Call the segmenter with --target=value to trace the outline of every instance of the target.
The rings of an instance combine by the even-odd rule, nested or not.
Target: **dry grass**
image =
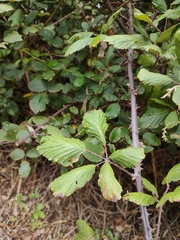
[[[9,240],[36,240],[41,239],[45,240],[54,239],[71,240],[77,231],[76,222],[77,219],[85,219],[93,229],[97,228],[104,232],[106,227],[121,240],[138,240],[143,239],[142,235],[141,222],[139,212],[139,208],[135,205],[122,200],[117,203],[110,202],[103,199],[97,185],[97,176],[82,189],[74,193],[71,197],[62,199],[58,197],[54,197],[48,186],[54,177],[58,176],[59,166],[50,165],[48,161],[44,159],[40,159],[37,163],[29,161],[34,168],[29,177],[22,180],[18,174],[19,162],[15,162],[8,159],[8,149],[4,149],[1,154],[0,159],[0,190],[1,194],[0,201],[0,240],[6,239]],[[146,159],[146,163],[144,171],[149,180],[156,183],[160,195],[164,192],[160,183],[163,177],[167,172],[170,166],[174,164],[179,160],[179,156],[171,156],[163,149],[154,151],[154,155],[150,156]],[[165,208],[162,221],[161,236],[169,240],[180,239],[180,233],[179,226],[180,218],[179,203],[167,204]],[[30,224],[34,209],[38,203],[43,203],[43,210],[47,217],[42,221],[42,225],[32,231]],[[122,176],[117,172],[118,177],[122,184],[125,192],[135,189],[131,180],[123,174]],[[151,226],[155,228],[158,214],[155,208],[149,207]],[[15,201],[18,193],[22,193],[24,202],[26,205],[27,213]],[[29,199],[28,195],[33,192],[38,186],[40,195],[37,199]]]

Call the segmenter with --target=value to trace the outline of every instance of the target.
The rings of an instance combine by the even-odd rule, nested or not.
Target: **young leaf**
[[[164,42],[169,40],[173,32],[177,27],[178,25],[179,27],[179,23],[177,24],[176,24],[170,27],[165,31],[157,38],[156,43],[159,43]]]
[[[81,154],[85,152],[86,150],[84,143],[77,139],[69,138],[64,138],[63,136],[57,135],[53,135],[51,136],[47,136],[42,138],[42,144],[37,147],[37,149],[40,153],[51,161],[60,163],[64,166],[68,166],[73,164],[71,163],[77,162]]]
[[[4,41],[9,43],[13,43],[18,42],[23,40],[21,35],[16,31],[12,31],[14,32],[8,34],[4,37]]]
[[[75,235],[75,236],[73,240],[95,240],[94,235],[95,234],[91,227],[85,222],[87,221],[81,220],[77,220],[76,222],[78,229],[79,233]]]
[[[146,84],[157,86],[165,86],[172,82],[172,79],[166,75],[151,72],[145,69],[141,69],[138,74],[137,76],[141,82],[142,81],[145,85]]]
[[[28,161],[23,161],[21,164],[20,168],[19,169],[19,175],[23,178],[24,178],[28,177],[29,173],[30,173],[31,169],[30,165]]]
[[[144,186],[149,192],[150,190],[153,194],[154,195],[158,197],[158,195],[156,187],[146,179],[142,177],[141,178]]]
[[[81,39],[77,41],[68,47],[68,48],[65,53],[65,55],[66,57],[74,53],[75,52],[76,52],[84,48],[85,48],[85,47],[90,45],[94,38],[84,38],[86,39]]]
[[[168,174],[167,175],[164,179],[162,183],[163,184],[169,183],[171,182],[175,182],[180,180],[180,163],[178,164],[177,164],[169,170]]]
[[[172,202],[170,203],[176,202],[180,202],[180,186],[178,186],[173,192],[169,192],[164,195],[163,196],[160,200],[156,206],[157,207],[163,206],[167,201]]]
[[[178,86],[174,91],[172,97],[173,102],[178,106],[178,109],[180,109],[180,86]]]
[[[144,153],[144,149],[139,147],[139,148],[132,147],[128,147],[128,148],[120,150],[118,150],[112,153],[109,157],[112,160],[117,163],[124,168],[135,168],[139,161],[140,162],[145,157]]]
[[[6,12],[15,10],[13,8],[13,7],[8,4],[0,4],[0,14]]]
[[[124,197],[124,199],[129,200],[131,202],[133,202],[137,204],[138,205],[144,206],[148,206],[153,204],[157,201],[156,200],[153,196],[140,192],[130,192],[132,193],[127,193]]]
[[[67,197],[69,196],[78,189],[84,187],[84,186],[92,177],[95,171],[95,165],[89,164],[90,165],[80,167],[72,170],[69,172],[62,175],[54,180],[51,184],[51,190],[53,191],[53,195],[62,197],[62,198],[66,196]]]
[[[95,110],[84,113],[83,121],[82,123],[88,135],[91,136],[95,137],[104,145],[106,144],[105,135],[105,133],[107,129],[108,125],[106,121],[105,114],[100,110]]]
[[[105,162],[102,166],[100,170],[98,184],[100,186],[101,190],[102,193],[104,198],[110,201],[116,202],[121,199],[121,196],[122,188],[120,184],[115,177],[114,174],[113,170],[108,162]]]

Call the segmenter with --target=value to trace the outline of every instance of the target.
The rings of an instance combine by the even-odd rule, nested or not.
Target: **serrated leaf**
[[[85,144],[81,141],[77,139],[69,138],[64,138],[63,136],[57,135],[50,135],[52,136],[47,136],[42,138],[41,142],[43,143],[37,147],[37,149],[40,153],[51,161],[60,163],[64,166],[68,166],[73,164],[71,163],[77,162],[81,154],[82,154],[86,151]]]
[[[160,207],[162,206],[168,201],[172,203],[175,202],[180,202],[180,186],[178,186],[173,192],[169,192],[164,195],[163,196],[159,201],[157,205],[156,206],[156,207]]]
[[[28,177],[31,170],[31,168],[29,162],[25,161],[23,161],[20,166],[19,171],[19,175],[23,178],[24,178]]]
[[[68,48],[65,53],[65,55],[66,57],[74,53],[75,52],[76,52],[84,48],[85,48],[85,47],[90,45],[94,38],[84,38],[86,39],[81,39],[77,41],[68,47]]]
[[[171,182],[175,182],[180,180],[180,163],[178,164],[177,164],[169,170],[168,174],[166,176],[162,182],[162,184],[166,184]]]
[[[154,54],[162,56],[162,53],[161,48],[156,45],[150,44],[148,45],[142,46],[141,49]]]
[[[108,118],[106,119],[113,119],[117,117],[118,117],[118,116],[120,112],[120,105],[117,103],[113,103],[109,105],[105,112],[106,117]]]
[[[159,146],[161,143],[160,139],[153,133],[147,132],[143,134],[143,140],[144,144],[152,146]]]
[[[34,95],[30,101],[29,104],[32,111],[36,114],[36,113],[44,111],[46,108],[46,104],[47,104],[49,100],[48,101],[48,97],[46,93],[40,93],[35,95]]]
[[[95,240],[94,235],[95,234],[91,227],[85,222],[87,221],[81,220],[77,220],[76,222],[78,229],[79,233],[75,235],[75,236],[73,240]]]
[[[148,206],[153,204],[157,201],[156,200],[153,196],[140,192],[130,192],[132,193],[127,193],[124,197],[124,199],[129,200],[131,202],[133,202],[137,204],[138,205],[144,206]]]
[[[173,127],[178,125],[179,123],[178,114],[174,111],[172,111],[172,113],[171,111],[165,119],[165,125],[166,125],[168,129],[173,128]]]
[[[23,40],[21,35],[16,31],[12,31],[14,32],[10,33],[4,37],[4,41],[10,43],[15,43]]]
[[[178,106],[178,109],[180,109],[180,86],[178,86],[178,88],[177,86],[173,92],[172,99],[174,103]]]
[[[139,147],[140,148],[131,147],[129,147],[124,149],[118,150],[112,153],[109,157],[111,160],[117,163],[124,168],[132,168],[136,167],[137,164],[145,157],[144,153],[144,149]]]
[[[144,46],[149,44],[149,42],[145,41],[142,35],[138,34],[128,35],[124,34],[122,35],[118,35],[108,36],[103,40],[111,44],[116,48],[119,49],[128,49],[132,48],[135,49],[139,49]]]
[[[141,176],[142,182],[145,188],[149,191],[153,193],[153,195],[157,196],[158,198],[158,193],[156,187],[146,179],[142,177]]]
[[[92,177],[95,172],[95,165],[89,164],[90,165],[80,167],[72,170],[70,172],[66,173],[59,177],[54,180],[51,184],[51,190],[53,191],[53,195],[57,196],[62,197],[62,198],[66,196],[66,197],[70,196],[73,192],[80,188],[84,187],[84,186]]]
[[[141,128],[145,129],[149,128],[147,129],[153,129],[159,127],[159,126],[164,124],[164,120],[169,113],[170,111],[168,109],[158,108],[150,108],[145,114],[144,113],[140,119]]]
[[[172,79],[166,75],[151,72],[143,68],[143,69],[140,70],[137,76],[138,79],[139,77],[139,80],[145,84],[147,84],[157,86],[165,86],[171,83],[172,81]]]
[[[108,123],[107,125],[105,114],[100,110],[95,110],[84,113],[83,121],[82,123],[85,129],[85,130],[89,136],[91,136],[95,137],[104,145],[106,144],[105,135],[105,133],[108,127]]]
[[[145,14],[140,11],[140,10],[135,8],[134,11],[134,17],[138,19],[148,23],[151,24],[152,24],[152,20]]]
[[[114,174],[113,170],[108,162],[105,162],[102,166],[100,170],[98,184],[100,188],[104,198],[110,201],[116,202],[121,199],[121,196],[122,188],[120,184],[115,177]]]
[[[17,148],[10,153],[10,158],[14,160],[18,160],[22,159],[25,155],[24,151],[22,149],[18,148]]]
[[[86,140],[84,141],[86,149],[98,155],[103,156],[104,154],[104,148],[100,142],[99,144],[99,141],[94,142],[92,138],[86,138]],[[102,158],[99,157],[89,152],[85,152],[84,154],[83,152],[84,157],[86,158],[90,161],[96,163],[102,161]]]

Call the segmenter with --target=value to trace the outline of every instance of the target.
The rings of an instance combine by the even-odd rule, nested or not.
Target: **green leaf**
[[[146,179],[142,177],[141,176],[142,182],[144,186],[148,191],[152,192],[152,194],[158,197],[158,193],[156,187]]]
[[[75,52],[76,52],[84,48],[85,48],[85,47],[90,45],[94,38],[84,38],[86,39],[81,39],[77,41],[68,47],[68,48],[65,53],[65,55],[66,57],[74,53]]]
[[[116,128],[112,128],[114,129],[110,132],[109,139],[111,143],[114,143],[120,140],[121,136],[121,127],[114,127]]]
[[[149,36],[142,25],[141,24],[139,20],[135,18],[134,17],[133,24],[137,31],[141,33],[142,35],[143,36],[147,38],[148,40]]]
[[[74,106],[73,106],[68,109],[75,115],[77,115],[79,112],[78,108]]]
[[[144,82],[142,83],[156,86],[165,86],[171,83],[172,81],[172,79],[166,75],[151,72],[145,69],[141,69],[138,74],[137,76],[141,82]]]
[[[51,184],[51,190],[53,191],[53,195],[58,196],[63,198],[64,196],[68,197],[69,196],[75,191],[80,188],[84,187],[84,186],[92,177],[95,172],[95,165],[89,164],[90,165],[80,167],[72,170],[70,172],[66,173],[59,177],[54,180]]]
[[[180,86],[177,86],[173,92],[172,99],[174,103],[178,106],[178,109],[180,109]]]
[[[16,31],[12,31],[14,32],[10,33],[4,37],[4,41],[10,43],[15,43],[23,40],[21,35]]]
[[[152,146],[159,146],[161,143],[160,139],[154,134],[149,132],[147,132],[143,134],[143,140],[144,144]]]
[[[141,128],[146,129],[153,129],[159,127],[159,126],[164,124],[164,120],[169,113],[170,111],[168,109],[162,108],[149,108],[147,112],[145,114],[144,113],[140,119]]]
[[[171,182],[175,182],[180,180],[180,173],[179,175],[180,171],[180,163],[178,164],[177,164],[169,170],[168,174],[166,176],[162,182],[162,184],[166,184]]]
[[[177,30],[175,34],[174,35],[175,47],[175,51],[179,65],[180,63],[180,30]]]
[[[29,164],[29,162],[25,161],[23,161],[20,166],[19,171],[19,175],[23,178],[24,178],[28,177],[31,170],[31,168]]]
[[[173,33],[173,32],[177,27],[178,26],[180,25],[180,24],[176,24],[170,27],[159,36],[156,41],[158,43],[164,42],[169,40]]]
[[[114,175],[113,169],[112,168],[108,162],[105,162],[102,166],[100,170],[98,184],[100,188],[104,198],[110,201],[116,202],[121,199],[121,196],[122,188],[120,184],[117,180]]]
[[[31,91],[36,92],[43,92],[47,90],[46,82],[45,82],[41,80],[32,80],[28,85],[28,87]]]
[[[172,111],[172,113],[171,111],[165,119],[165,125],[166,125],[168,129],[173,128],[173,127],[178,125],[179,124],[178,115],[175,111]]]
[[[145,157],[144,153],[144,149],[139,147],[140,148],[131,147],[129,147],[125,149],[118,150],[112,153],[109,157],[112,160],[117,163],[124,168],[132,168],[136,167],[137,164]]]
[[[34,148],[30,149],[27,153],[26,156],[30,158],[36,158],[40,156],[39,152]]]
[[[87,221],[81,220],[77,220],[76,222],[78,229],[79,233],[75,235],[75,236],[73,240],[95,240],[94,236],[95,234],[91,227],[89,227],[89,225],[85,222]]]
[[[86,149],[100,156],[104,156],[104,147],[99,143],[100,142],[95,139],[90,138],[86,138],[86,140],[84,141]],[[103,161],[101,160],[103,159],[89,152],[85,152],[84,154],[83,152],[84,157],[88,159],[90,161],[95,163]]]
[[[36,114],[36,113],[44,111],[46,108],[46,104],[49,102],[48,97],[46,93],[41,93],[34,95],[30,101],[29,105],[30,105],[31,110]]]
[[[156,61],[156,59],[152,54],[146,53],[145,54],[141,54],[138,59],[138,63],[144,67],[150,67],[154,65]]]
[[[168,201],[172,203],[175,202],[179,202],[180,200],[180,186],[178,186],[173,192],[169,192],[164,195],[163,196],[159,201],[157,205],[156,206],[156,207],[160,207],[162,206]]]
[[[106,118],[109,119],[113,119],[117,117],[118,117],[118,116],[120,112],[120,105],[117,103],[113,103],[109,105],[105,112]]]
[[[74,78],[76,79],[73,81],[73,85],[78,88],[79,87],[80,87],[84,84],[85,80],[85,78],[83,76],[81,77]]]
[[[134,17],[138,19],[148,23],[151,24],[152,24],[152,20],[145,14],[144,14],[138,9],[134,8]]]
[[[18,148],[17,148],[10,153],[10,158],[14,160],[18,160],[22,159],[25,155],[24,151],[22,149]]]
[[[24,34],[26,35],[30,33],[35,34],[37,31],[38,33],[38,28],[33,26],[26,26],[25,28],[24,26],[23,33]]]
[[[106,144],[105,135],[105,133],[108,127],[108,125],[106,121],[105,114],[100,110],[92,110],[94,111],[87,112],[84,114],[83,121],[82,123],[85,129],[85,130],[89,136],[95,137],[104,145]]]
[[[82,154],[86,151],[85,144],[79,140],[78,139],[68,138],[64,138],[63,136],[57,135],[53,135],[51,136],[47,136],[42,138],[42,144],[37,147],[37,149],[40,153],[51,161],[60,163],[64,166],[68,166],[73,164],[71,163],[77,162],[81,154]]]
[[[103,41],[106,36],[107,35],[101,34],[99,35],[98,35],[95,37],[94,38],[90,45],[89,46],[90,48],[94,47],[98,47],[97,46],[101,41]]]
[[[145,41],[142,35],[138,34],[128,35],[124,34],[122,35],[118,35],[108,36],[103,40],[114,46],[115,48],[120,49],[128,49],[132,48],[135,49],[139,49],[144,46],[150,43],[146,41]]]
[[[14,10],[12,6],[8,4],[0,4],[0,14],[6,12],[13,11]]]
[[[24,18],[24,15],[22,10],[21,9],[17,9],[9,18],[9,19],[7,20],[12,21],[11,26],[12,27],[17,26],[21,24]]]
[[[155,8],[160,12],[162,13],[163,12],[167,11],[167,6],[165,0],[153,0],[152,3]]]
[[[131,202],[133,202],[137,204],[138,205],[144,206],[148,206],[153,204],[157,201],[156,200],[153,196],[140,192],[132,192],[130,193],[126,193],[128,194],[124,195],[124,199],[129,200]]]

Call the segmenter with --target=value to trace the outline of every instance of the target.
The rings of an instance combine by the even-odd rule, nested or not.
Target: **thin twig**
[[[132,59],[133,54],[133,50],[129,48],[128,53],[128,74],[130,86],[131,102],[131,118],[132,134],[133,146],[137,148],[140,146],[139,139],[138,128],[137,117],[137,113],[136,98],[134,84],[133,69],[132,64],[133,66],[133,57]],[[143,228],[144,234],[144,239],[147,240],[151,240],[152,238],[151,228],[149,222],[148,213],[146,207],[142,206],[140,206],[140,210],[141,214]],[[138,192],[143,192],[142,182],[141,177],[141,161],[140,164],[139,162],[134,170],[134,174],[136,182],[136,188]],[[129,1],[128,6],[129,23],[130,33],[133,34],[133,15],[131,3]]]
[[[154,240],[158,240],[159,236],[161,223],[161,219],[163,211],[163,205],[161,205],[159,209],[158,221],[157,226],[156,236],[155,236]],[[168,183],[165,191],[163,195],[163,196],[168,192],[169,188],[169,184]]]
[[[33,131],[29,134],[23,138],[19,141],[14,144],[17,146],[19,146],[23,143],[29,138],[31,137],[36,133],[42,128],[42,126],[46,125],[47,123],[57,115],[62,112],[70,106],[70,104],[63,107],[63,108],[59,110],[51,116],[50,116],[41,124]]]

